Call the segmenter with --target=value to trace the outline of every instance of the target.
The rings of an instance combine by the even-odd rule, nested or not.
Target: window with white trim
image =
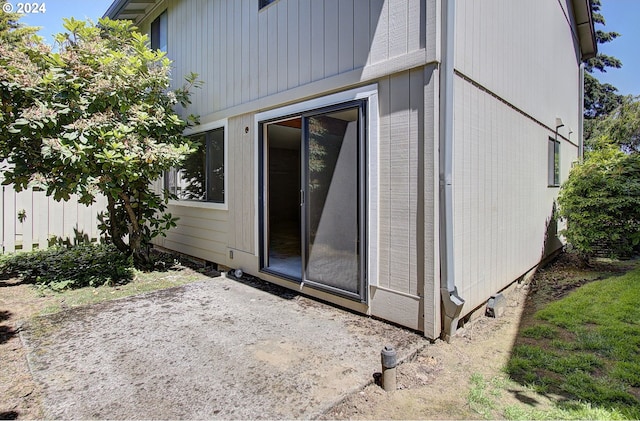
[[[190,138],[194,143],[197,149],[185,159],[179,168],[173,168],[165,173],[164,185],[167,190],[176,196],[178,200],[194,201],[225,204],[225,153],[224,126],[205,132],[194,135]]]

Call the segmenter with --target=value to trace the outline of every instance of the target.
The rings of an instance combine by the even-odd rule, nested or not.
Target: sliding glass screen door
[[[364,152],[365,127],[364,116],[365,101],[356,101],[262,124],[262,175],[261,192],[263,200],[262,213],[262,270],[355,299],[364,300],[364,271],[365,265],[364,246],[364,195],[365,189]]]

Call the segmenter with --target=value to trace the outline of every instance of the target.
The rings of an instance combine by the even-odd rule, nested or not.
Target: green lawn
[[[603,410],[597,418],[617,418],[640,419],[640,267],[623,275],[590,282],[578,288],[562,299],[550,303],[535,313],[535,322],[522,330],[520,339],[514,347],[506,371],[514,381],[530,387],[539,393],[554,397],[565,408],[582,408],[586,405],[596,410]]]

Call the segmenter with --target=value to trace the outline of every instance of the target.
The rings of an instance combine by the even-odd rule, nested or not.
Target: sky
[[[603,82],[609,83],[618,88],[619,94],[640,96],[640,26],[638,22],[640,15],[640,0],[601,0],[601,12],[606,22],[605,26],[596,25],[596,29],[618,32],[621,36],[609,43],[598,45],[599,52],[616,57],[622,61],[623,67],[619,69],[610,69],[604,74],[596,71],[593,75]]]
[[[53,43],[53,35],[64,31],[62,19],[72,17],[79,20],[84,20],[89,18],[95,21],[102,17],[111,4],[113,0],[43,0],[38,2],[29,1],[28,3],[32,3],[45,4],[47,10],[43,13],[35,13],[25,14],[20,21],[31,26],[37,26],[42,27],[39,33],[49,43]],[[14,6],[14,11],[16,11],[18,3],[27,3],[25,0],[8,0],[6,1]]]
[[[598,24],[596,29],[619,32],[621,36],[610,43],[599,45],[599,51],[605,54],[614,56],[621,60],[623,64],[622,69],[610,69],[605,73],[596,72],[594,75],[602,82],[609,83],[618,88],[620,94],[640,96],[640,26],[637,21],[640,16],[640,0],[602,0],[601,12],[605,18],[606,26],[602,27]],[[40,33],[49,42],[53,41],[52,35],[62,31],[62,18],[72,16],[79,20],[89,18],[96,20],[102,16],[113,0],[48,0],[40,2],[46,4],[46,13],[24,15],[22,21],[30,25],[43,27]],[[18,0],[8,0],[16,8]]]

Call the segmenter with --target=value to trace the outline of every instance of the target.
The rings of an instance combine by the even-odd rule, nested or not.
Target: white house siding
[[[556,117],[561,117],[567,126],[577,133],[579,72],[579,50],[569,22],[566,13],[566,0],[511,1],[507,0],[456,0],[456,21],[455,66],[457,70],[547,125],[553,126]],[[566,136],[568,131],[560,132]]]
[[[192,107],[205,121],[209,118],[218,119],[221,111],[347,72],[383,62],[424,48],[425,2],[420,0],[280,0],[258,11],[258,0],[164,0],[140,26],[147,31],[150,22],[166,8],[168,15],[168,55],[176,64],[173,76],[174,82],[180,85],[189,72],[198,73],[205,84],[203,89],[194,91]]]
[[[256,113],[369,84],[377,85],[379,113],[378,136],[378,206],[378,223],[377,278],[370,280],[368,307],[304,286],[303,292],[425,332],[432,339],[440,334],[438,195],[439,84],[438,76],[440,4],[438,0],[280,0],[258,12],[256,0],[165,0],[146,17],[140,28],[148,30],[149,22],[164,10],[168,9],[168,55],[174,62],[173,80],[179,85],[187,73],[195,71],[206,84],[195,92],[189,111],[200,115],[203,124],[227,119],[227,209],[173,205],[169,209],[182,220],[161,244],[169,248],[233,267],[294,289],[298,284],[258,272],[257,161]],[[547,187],[547,141],[554,133],[556,116],[566,124],[560,131],[563,180],[577,155],[576,137],[578,116],[578,59],[564,0],[515,1],[507,0],[456,0],[456,22],[454,108],[454,207],[455,275],[460,294],[466,301],[464,312],[471,310],[536,264],[542,257],[546,227],[558,189]]]
[[[456,12],[456,78],[454,84],[454,231],[455,277],[459,292],[466,301],[463,313],[483,304],[490,295],[498,291],[536,265],[542,257],[547,226],[559,189],[547,186],[548,162],[547,156],[548,138],[555,136],[555,118],[560,117],[566,125],[559,130],[561,145],[561,178],[566,179],[571,163],[577,159],[577,134],[569,134],[569,128],[577,131],[579,107],[579,92],[577,47],[560,3],[556,0],[542,0],[534,2],[494,0],[478,1],[458,0]]]
[[[256,170],[255,166],[256,150],[254,141],[253,124],[254,114],[246,114],[229,119],[228,130],[229,141],[227,178],[228,184],[229,220],[228,245],[230,249],[252,254],[257,254],[256,247],[256,222],[255,202],[258,193],[254,190]]]
[[[170,230],[166,237],[158,238],[156,243],[169,249],[178,251],[204,260],[221,263],[226,263],[229,224],[228,223],[229,216],[227,211],[195,207],[190,204],[185,205],[175,204],[168,207],[168,211],[174,216],[179,217],[178,226]]]
[[[372,290],[372,314],[418,329],[423,330],[422,305],[425,278],[423,263],[427,257],[433,265],[433,256],[424,256],[424,206],[424,169],[421,163],[424,156],[425,120],[425,67],[389,76],[378,82],[379,96],[379,237],[378,248],[379,268],[377,287]],[[432,250],[433,244],[431,240],[428,248]],[[398,295],[393,292],[403,293]]]

